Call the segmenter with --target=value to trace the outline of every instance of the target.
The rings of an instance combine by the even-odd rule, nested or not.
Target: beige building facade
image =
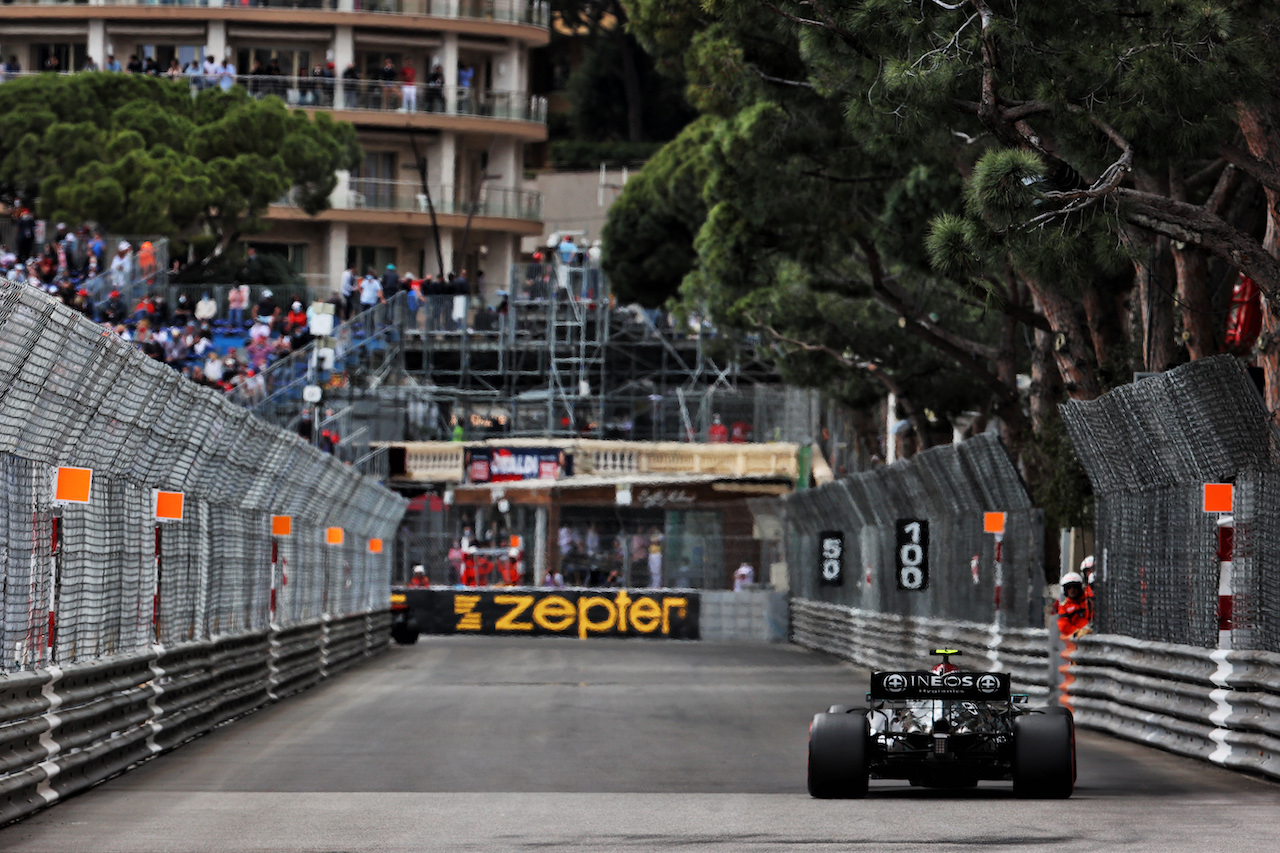
[[[60,3],[13,0],[0,7],[0,54],[31,74],[50,69],[52,58],[61,71],[107,66],[109,56],[126,68],[131,58],[153,59],[163,74],[176,61],[187,86],[242,85],[258,96],[278,95],[297,108],[324,112],[356,126],[365,156],[360,168],[340,175],[330,210],[311,218],[286,197],[268,210],[269,231],[250,240],[260,249],[283,254],[314,284],[335,286],[347,264],[383,271],[388,263],[419,275],[484,270],[489,295],[505,285],[508,267],[519,259],[520,239],[543,234],[541,194],[524,186],[524,145],[547,139],[545,100],[528,92],[530,50],[548,43],[549,4],[524,0],[177,0],[118,0]],[[189,67],[209,56],[235,67],[214,78]],[[439,228],[443,265],[438,263],[431,211]],[[413,84],[405,81],[404,68],[412,69]]]

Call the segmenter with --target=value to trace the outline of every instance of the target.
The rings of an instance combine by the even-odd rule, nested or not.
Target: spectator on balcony
[[[237,69],[233,62],[228,58],[225,63],[220,64],[219,69],[219,80],[220,86],[223,91],[228,91],[234,86],[236,79]]]
[[[348,264],[340,279],[340,294],[342,301],[342,312],[341,317],[344,321],[350,319],[356,312],[356,306],[358,302],[358,286],[354,264]]]
[[[255,98],[260,97],[262,93],[263,79],[265,71],[261,61],[255,59],[252,64],[248,73],[249,77],[248,88],[249,93]]]
[[[4,79],[9,79],[21,73],[22,69],[20,64],[16,56],[11,54],[7,63],[3,63],[3,67],[0,69],[3,73]]]
[[[280,311],[274,299],[273,292],[269,289],[263,289],[255,308],[255,316],[258,322],[265,325],[269,331],[273,331],[277,322]]]
[[[400,279],[394,264],[387,264],[381,283],[384,297],[387,298],[393,297],[400,291]]]
[[[104,71],[115,73],[120,73],[122,69],[121,65],[113,54],[108,54],[106,63],[104,65]]]
[[[459,63],[458,72],[458,84],[459,112],[465,112],[470,110],[470,89],[474,75],[474,68],[464,61]]]
[[[343,106],[348,109],[358,109],[360,100],[359,93],[361,82],[360,74],[354,62],[351,62],[342,73],[343,89]]]
[[[139,74],[143,73],[143,65],[137,54],[130,54],[129,59],[125,67],[125,72],[132,74]]]
[[[165,75],[171,82],[178,82],[183,78],[184,74],[182,67],[177,58],[172,58]]]
[[[244,309],[248,306],[249,294],[247,285],[237,283],[233,285],[228,293],[228,319],[232,329],[238,332],[244,329]]]
[[[426,110],[431,111],[443,111],[447,108],[444,93],[445,79],[442,66],[436,63],[426,81]]]
[[[382,109],[392,109],[396,99],[396,84],[399,77],[399,72],[391,58],[387,56],[379,73],[379,78],[382,82]]]
[[[62,70],[60,62],[56,54],[51,53],[44,63],[43,68],[44,71],[50,73],[57,73]]]
[[[361,310],[366,311],[373,308],[378,304],[386,302],[382,285],[374,275],[372,268],[369,268],[360,283],[360,296]]]
[[[407,60],[400,70],[401,96],[400,112],[416,112],[417,103],[416,72],[412,65]]]
[[[221,65],[212,54],[208,54],[202,66],[202,71],[203,77],[202,84],[204,88],[217,88],[219,84],[221,75]]]
[[[222,381],[224,374],[223,362],[216,350],[211,349],[207,352],[202,372],[206,380],[211,383],[216,384]]]
[[[173,318],[175,325],[184,326],[194,318],[193,309],[190,298],[185,292],[178,296],[173,313]]]
[[[95,305],[88,290],[82,287],[76,291],[75,298],[72,304],[73,308],[81,313],[88,318],[93,319],[95,315]]]
[[[320,68],[320,79],[318,85],[320,102],[322,106],[329,107],[334,106],[335,64],[330,62]]]
[[[284,98],[286,85],[283,79],[284,75],[279,63],[278,58],[273,57],[268,63],[264,73],[266,78],[266,84],[264,90],[264,94],[269,95],[274,95]]]
[[[81,69],[86,72],[95,72],[99,70],[99,67],[93,57],[89,55]]]
[[[283,334],[288,335],[293,335],[298,331],[307,327],[307,316],[300,301],[295,301],[291,303],[290,308],[284,319]]]
[[[183,72],[189,84],[193,91],[199,91],[202,87],[202,72],[200,62],[193,60],[188,63]]]
[[[203,325],[211,324],[216,318],[218,314],[218,305],[216,300],[212,297],[210,293],[205,292],[195,306],[193,314],[195,320]]]
[[[144,74],[151,76],[160,76],[161,70],[157,61],[153,56],[146,56],[144,63]]]
[[[128,315],[128,309],[122,298],[120,290],[112,290],[102,308],[102,316],[104,321],[115,327],[124,323]]]

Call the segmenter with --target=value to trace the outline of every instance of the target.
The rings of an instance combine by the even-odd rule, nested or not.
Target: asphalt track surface
[[[751,646],[687,642],[430,637],[413,647],[399,648],[298,696],[245,717],[93,789],[0,831],[0,849],[8,853],[98,851],[553,851],[988,850],[1274,851],[1280,848],[1280,785],[1085,731],[1079,737],[1080,781],[1069,801],[1014,801],[1006,783],[956,793],[913,789],[902,783],[875,782],[866,801],[815,801],[804,792],[807,726],[813,712],[862,696],[868,674],[836,659],[789,646]]]

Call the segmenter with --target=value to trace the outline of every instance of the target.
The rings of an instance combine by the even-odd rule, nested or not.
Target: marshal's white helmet
[[[1060,584],[1064,586],[1074,583],[1084,585],[1084,578],[1078,572],[1070,572],[1061,577]]]

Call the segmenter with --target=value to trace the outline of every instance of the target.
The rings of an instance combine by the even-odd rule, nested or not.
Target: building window
[[[357,273],[363,275],[366,271],[371,270],[380,277],[388,265],[396,263],[396,249],[392,247],[358,246],[349,246],[347,259],[349,265],[353,266]]]

